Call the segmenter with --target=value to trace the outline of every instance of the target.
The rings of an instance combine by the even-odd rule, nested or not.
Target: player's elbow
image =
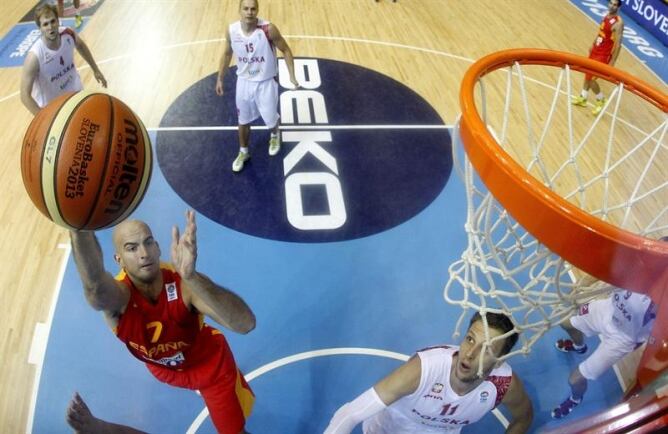
[[[237,324],[237,328],[236,326],[234,330],[241,334],[247,334],[254,330],[256,326],[256,319],[254,314],[249,310],[240,320]]]

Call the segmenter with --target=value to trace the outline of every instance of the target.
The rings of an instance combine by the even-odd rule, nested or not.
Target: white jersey
[[[66,92],[72,91],[77,92],[83,89],[82,82],[74,64],[74,54],[76,35],[72,29],[65,27],[59,27],[60,46],[56,51],[48,48],[41,37],[34,43],[30,50],[37,58],[39,65],[39,70],[33,85],[31,95],[39,107],[43,108],[53,99]]]
[[[620,289],[614,292],[610,298],[612,305],[612,320],[615,326],[623,333],[636,343],[641,343],[646,341],[650,334],[656,314],[656,307],[649,296],[642,294]]]
[[[229,27],[230,43],[236,57],[237,69],[237,76],[250,81],[262,81],[273,78],[277,76],[277,60],[275,48],[273,44],[268,37],[269,21],[258,19],[257,26],[249,36],[243,32],[240,21],[232,23]]]
[[[494,369],[486,379],[472,391],[462,396],[455,393],[450,384],[450,375],[453,358],[459,348],[452,346],[446,346],[426,349],[418,352],[421,364],[421,376],[419,386],[415,392],[400,399],[363,423],[364,434],[386,434],[459,433],[463,427],[476,422],[500,403],[508,389],[512,378],[512,368],[505,362],[498,368]]]

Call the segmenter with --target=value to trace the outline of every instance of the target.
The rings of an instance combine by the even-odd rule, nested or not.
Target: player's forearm
[[[72,250],[77,268],[84,284],[93,283],[100,280],[106,272],[103,265],[103,259],[101,247],[94,232],[88,231],[70,231]]]
[[[21,100],[24,106],[34,115],[36,115],[40,110],[40,108],[30,94],[30,93],[21,91]]]
[[[288,46],[284,52],[283,52],[285,63],[289,73],[290,78],[292,82],[296,82],[295,70],[294,63],[294,56],[289,47]]]
[[[225,326],[238,333],[246,334],[254,329],[256,323],[255,316],[252,311],[242,298],[230,291],[216,284],[207,277],[199,273],[195,273],[190,279],[183,279],[186,284],[191,290],[193,295],[197,297],[210,308],[209,316],[220,324]]]
[[[82,45],[79,49],[79,52],[82,57],[88,64],[91,68],[93,72],[97,74],[101,72],[98,67],[94,59],[92,54],[86,45]]]
[[[222,81],[228,69],[231,62],[232,56],[232,54],[226,51],[221,58],[218,75],[218,80]]]
[[[75,263],[84,287],[85,295],[89,303],[94,308],[98,310],[107,309],[115,299],[111,292],[116,289],[115,282],[112,276],[104,269],[102,251],[94,232],[82,231],[70,231],[72,250],[75,259]]]

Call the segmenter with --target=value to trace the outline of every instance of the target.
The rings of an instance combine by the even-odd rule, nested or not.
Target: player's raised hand
[[[107,81],[105,77],[101,71],[99,70],[95,70],[94,73],[94,77],[98,83],[99,83],[105,88],[107,88]]]
[[[194,275],[197,255],[196,233],[195,212],[189,209],[186,213],[186,225],[183,234],[179,236],[179,228],[175,225],[172,230],[172,238],[171,251],[172,263],[176,270],[183,279],[189,279]]]

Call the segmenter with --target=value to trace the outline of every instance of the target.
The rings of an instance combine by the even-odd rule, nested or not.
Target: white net
[[[563,198],[596,217],[644,237],[657,239],[668,234],[668,148],[666,140],[668,121],[666,114],[620,84],[603,82],[600,87],[610,94],[599,115],[591,115],[592,103],[587,109],[571,105],[573,92],[572,75],[582,76],[566,66],[560,67],[515,64],[511,67],[492,71],[478,81],[476,106],[489,131],[505,151],[530,174]],[[503,359],[519,353],[528,353],[535,342],[552,327],[574,314],[577,305],[612,291],[612,286],[592,279],[552,252],[523,228],[485,188],[458,142],[459,134],[455,129],[453,150],[457,170],[466,187],[468,211],[465,227],[469,242],[460,259],[449,266],[450,277],[444,289],[444,299],[463,308],[454,333],[459,334],[464,319],[472,310],[510,314],[520,335],[520,344]]]

